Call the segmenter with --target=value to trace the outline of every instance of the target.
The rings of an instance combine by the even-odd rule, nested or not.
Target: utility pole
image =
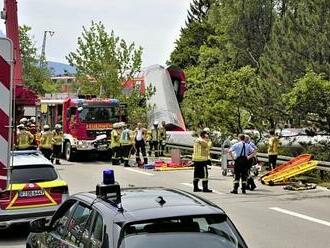
[[[45,52],[46,44],[47,34],[48,32],[51,37],[53,36],[55,32],[53,31],[46,30],[48,31],[44,31],[43,41],[42,45],[42,49],[40,59],[40,65],[41,67],[45,65],[46,63],[46,59]]]

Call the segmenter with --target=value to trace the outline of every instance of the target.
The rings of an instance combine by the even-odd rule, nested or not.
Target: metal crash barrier
[[[170,149],[177,149],[185,151],[192,153],[193,149],[193,147],[188,145],[171,143],[166,143],[166,147]],[[330,171],[330,162],[326,161],[317,161],[318,163],[317,169],[323,171]],[[211,150],[211,155],[218,155],[222,156],[223,154],[223,149],[219,147],[213,147]],[[259,161],[266,162],[268,162],[268,154],[264,153],[257,153],[257,157]],[[279,163],[288,161],[292,159],[293,159],[293,157],[285,156],[278,156],[277,161]],[[217,159],[213,159],[210,161],[218,163],[222,161]]]

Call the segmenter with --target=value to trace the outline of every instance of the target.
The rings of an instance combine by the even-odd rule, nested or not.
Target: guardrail
[[[193,151],[193,147],[188,145],[181,144],[167,143],[166,146],[167,147],[169,148],[183,150],[192,152]],[[330,162],[326,161],[318,161],[318,164],[317,169],[321,170],[322,171],[330,171]],[[222,148],[218,147],[213,147],[211,150],[211,155],[218,155],[222,156],[223,155]],[[268,162],[268,154],[264,153],[257,153],[257,157],[259,161],[266,162]],[[292,159],[294,157],[284,156],[278,156],[277,161],[279,163],[288,161]],[[220,162],[220,160],[212,160],[215,162]]]

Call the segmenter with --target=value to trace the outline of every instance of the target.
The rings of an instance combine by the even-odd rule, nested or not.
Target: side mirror
[[[35,233],[41,233],[48,230],[48,220],[45,218],[39,218],[30,222],[30,232]]]

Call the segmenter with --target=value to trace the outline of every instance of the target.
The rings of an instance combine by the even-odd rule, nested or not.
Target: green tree
[[[190,5],[190,9],[188,12],[188,17],[186,23],[186,27],[181,28],[181,32],[180,37],[176,42],[176,46],[174,50],[170,56],[170,61],[167,63],[181,67],[179,68],[184,68],[190,66],[197,65],[199,58],[199,48],[206,42],[209,35],[213,33],[213,29],[212,28],[207,21],[208,12],[214,0],[194,0]]]
[[[36,50],[35,44],[29,33],[31,31],[31,27],[24,25],[19,27],[19,36],[21,52],[23,69],[23,78],[25,85],[34,90],[39,94],[42,95],[46,93],[51,93],[56,91],[56,85],[51,81],[50,77],[50,73],[47,68],[39,66],[40,61],[40,57],[37,53],[37,48]]]
[[[330,132],[330,80],[326,79],[326,76],[322,74],[317,74],[309,70],[304,76],[297,81],[291,91],[285,96],[287,100],[289,109],[294,117],[299,120],[305,120],[305,125],[309,123],[329,132]]]
[[[330,52],[329,48],[330,26],[330,2],[326,0],[316,0],[314,1],[305,0],[301,1],[282,1],[284,6],[280,11],[274,27],[271,40],[267,46],[261,60],[261,72],[264,78],[282,86],[285,91],[290,89],[294,82],[305,74],[307,70],[311,69],[317,73],[323,73],[329,80],[330,76]]]
[[[70,64],[76,66],[78,77],[82,83],[81,93],[95,94],[100,96],[113,97],[119,97],[121,94],[121,83],[130,78],[139,71],[142,63],[142,48],[140,47],[136,48],[134,43],[129,44],[123,39],[121,39],[115,35],[113,31],[109,34],[106,30],[104,25],[100,22],[92,22],[89,28],[83,27],[83,31],[81,37],[78,38],[78,47],[75,52],[71,52],[66,58]]]

